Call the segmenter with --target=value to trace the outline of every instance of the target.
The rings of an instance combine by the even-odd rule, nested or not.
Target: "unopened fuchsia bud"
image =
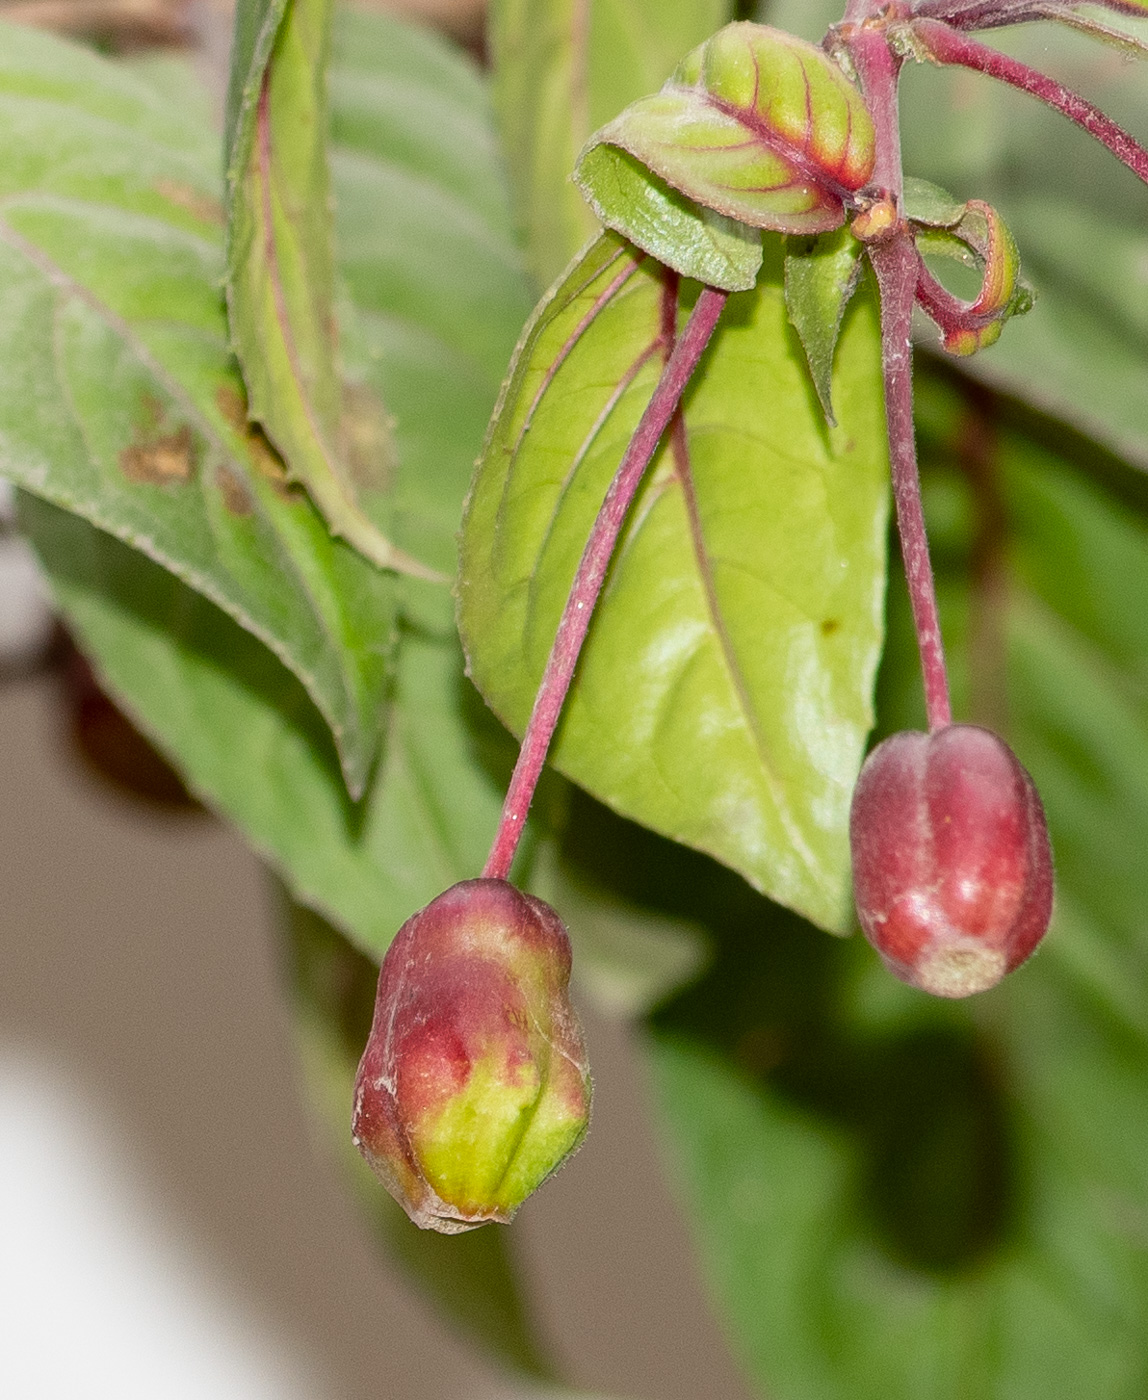
[[[551,907],[498,878],[463,881],[442,894],[402,925],[381,966],[372,1030],[356,1076],[353,1139],[377,1176],[418,1226],[456,1234],[490,1221],[508,1222],[518,1207],[577,1146],[588,1126],[591,1090],[582,1034],[567,997],[572,954],[566,928]]]
[[[901,732],[880,743],[863,766],[851,806],[851,835],[855,902],[863,930],[892,973],[919,989],[943,997],[961,997],[991,988],[1031,954],[1047,929],[1053,901],[1053,866],[1043,809],[1032,780],[1005,743],[992,732],[972,725],[948,725],[931,733]]]

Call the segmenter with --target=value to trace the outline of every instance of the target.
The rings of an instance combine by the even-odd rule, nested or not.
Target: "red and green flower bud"
[[[988,989],[1030,955],[1046,931],[1053,904],[1053,866],[1043,809],[1032,780],[1005,743],[990,731],[970,725],[949,725],[930,734],[903,731],[886,740],[868,757],[857,783],[850,815],[855,901],[862,928],[892,973],[934,996],[960,997]]]
[[[386,955],[380,974],[373,1024],[355,1083],[353,1139],[377,1176],[418,1226],[455,1234],[490,1221],[508,1222],[524,1199],[569,1155],[584,1135],[589,1119],[590,1083],[581,1031],[568,999],[571,954],[568,933],[552,908],[501,880],[475,879],[453,886],[403,925]]]

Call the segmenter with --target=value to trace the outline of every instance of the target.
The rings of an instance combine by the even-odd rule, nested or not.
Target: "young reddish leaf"
[[[918,300],[942,331],[944,349],[954,355],[967,356],[996,342],[1007,318],[1030,311],[1034,298],[1030,288],[1021,280],[1019,254],[1016,243],[1000,215],[984,201],[970,201],[959,209],[959,218],[929,226],[918,242],[923,251],[935,252],[979,265],[982,271],[982,286],[972,302],[965,303],[954,297],[923,267],[918,286]]]
[[[729,25],[687,56],[659,93],[634,103],[592,138],[579,166],[579,178],[608,225],[632,238],[624,209],[612,210],[598,172],[586,166],[586,156],[603,146],[630,155],[697,204],[755,227],[798,235],[829,231],[843,224],[845,200],[869,180],[874,164],[874,127],[859,93],[823,50],[767,26],[743,22]]]

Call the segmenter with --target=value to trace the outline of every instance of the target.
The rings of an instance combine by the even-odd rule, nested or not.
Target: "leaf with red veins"
[[[872,177],[875,143],[873,124],[859,93],[827,54],[809,43],[769,27],[745,22],[728,25],[686,58],[659,93],[633,104],[594,136],[581,157],[578,177],[606,223],[632,238],[630,227],[613,219],[608,195],[601,188],[602,148],[620,162],[630,158],[698,206],[751,227],[801,235],[830,231],[844,223],[846,201]]]

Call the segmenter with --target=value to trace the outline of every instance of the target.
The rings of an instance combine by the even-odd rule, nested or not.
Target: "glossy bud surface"
[[[405,923],[389,949],[381,968],[372,1030],[356,1078],[352,1132],[356,1145],[388,1190],[419,1226],[453,1234],[490,1221],[508,1222],[521,1202],[561,1163],[583,1137],[589,1119],[590,1083],[581,1031],[567,998],[572,954],[566,929],[551,907],[500,880],[476,879],[453,886]]]
[[[902,980],[939,997],[961,997],[990,988],[1031,954],[1046,930],[1052,911],[1053,866],[1043,809],[1033,782],[1005,742],[988,730],[968,725],[951,725],[932,733],[904,732],[893,735],[874,750],[861,770],[851,808],[851,839],[855,901],[862,928],[890,970]]]

